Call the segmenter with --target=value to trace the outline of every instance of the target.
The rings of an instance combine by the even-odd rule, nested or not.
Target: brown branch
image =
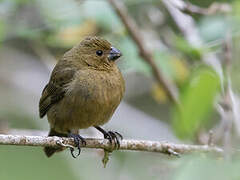
[[[194,145],[176,144],[165,142],[154,141],[138,140],[122,140],[120,144],[120,150],[130,150],[139,151],[156,152],[160,153],[176,155],[180,154],[196,152],[205,152],[203,153],[211,152],[219,154],[223,154],[223,150],[221,148],[204,145]],[[0,134],[0,145],[7,145],[30,146],[37,146],[46,147],[44,146],[57,147],[62,146],[66,147],[70,147],[74,146],[74,142],[73,138],[62,138],[54,136],[55,137],[33,136],[11,135],[6,135]],[[81,146],[84,148],[95,148],[100,149],[111,150],[112,146],[109,143],[109,141],[104,139],[86,138],[86,146]]]
[[[139,28],[133,19],[129,16],[126,8],[122,0],[109,0],[109,2],[112,6],[122,21],[129,33],[129,34],[135,42],[139,50],[139,52],[143,59],[144,60],[149,64],[156,79],[163,87],[170,99],[177,104],[179,104],[178,99],[178,91],[176,87],[167,79],[166,78],[163,73],[157,66],[153,58],[151,53],[145,46],[140,31],[138,30]]]

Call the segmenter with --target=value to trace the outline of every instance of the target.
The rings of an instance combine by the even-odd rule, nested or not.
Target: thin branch
[[[221,154],[224,152],[221,148],[204,145],[192,145],[176,144],[164,142],[155,141],[137,140],[122,140],[120,144],[120,150],[131,150],[140,151],[155,152],[167,154],[176,154],[174,153],[180,154],[196,152],[205,152],[203,153],[211,152]],[[74,140],[71,138],[62,138],[54,136],[55,137],[33,136],[8,135],[0,135],[0,145],[7,145],[30,146],[39,146],[43,147],[47,146],[54,147],[59,147],[61,144],[67,147],[70,146],[74,146]],[[111,150],[112,148],[108,140],[91,138],[86,138],[86,146],[82,146],[85,148],[93,148]]]
[[[213,131],[211,129],[209,132],[208,144],[209,146],[213,146],[214,142],[213,144]]]
[[[135,42],[138,47],[140,55],[142,56],[143,60],[144,60],[149,64],[156,79],[163,87],[170,99],[177,104],[179,104],[178,99],[178,91],[176,87],[167,79],[166,78],[163,73],[157,66],[153,58],[151,53],[146,47],[141,34],[137,25],[133,18],[131,18],[128,14],[127,9],[122,1],[123,0],[108,0],[109,2],[113,7],[125,26],[129,33],[129,34]]]
[[[233,122],[234,117],[233,112],[233,103],[234,95],[232,90],[230,74],[232,62],[232,41],[230,33],[232,31],[228,30],[230,31],[226,34],[226,39],[224,44],[223,45],[223,52],[225,56],[223,64],[223,66],[225,74],[226,82],[226,86],[223,92],[222,106],[224,114],[225,115],[221,117],[224,123],[223,144],[224,144],[225,155],[225,158],[228,158],[230,153],[231,153],[232,144],[231,139],[232,135],[231,134],[233,126]]]
[[[232,9],[230,5],[226,3],[217,3],[215,2],[211,4],[208,8],[203,8],[195,5],[188,2],[184,2],[183,5],[184,6],[179,7],[183,12],[191,14],[209,15],[211,15],[219,13],[227,13],[231,12]]]

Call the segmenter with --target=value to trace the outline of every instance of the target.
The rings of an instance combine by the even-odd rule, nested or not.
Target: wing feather
[[[39,112],[40,118],[44,117],[48,111],[53,105],[57,103],[64,98],[64,96],[66,92],[67,86],[72,80],[74,76],[75,72],[76,71],[72,68],[68,68],[62,69],[57,66],[56,66],[52,73],[51,78],[49,82],[45,87],[43,90],[42,95],[40,99],[39,106]]]

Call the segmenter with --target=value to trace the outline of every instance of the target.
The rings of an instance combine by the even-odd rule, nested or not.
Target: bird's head
[[[88,37],[81,41],[81,43],[73,48],[74,52],[75,53],[77,57],[77,61],[81,61],[82,64],[83,62],[86,66],[95,68],[100,69],[108,69],[115,65],[115,61],[122,56],[120,51],[114,47],[106,40],[102,38],[98,37]]]

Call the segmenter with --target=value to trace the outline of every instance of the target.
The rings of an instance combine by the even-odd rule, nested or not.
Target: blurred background
[[[230,179],[240,179],[240,160],[238,152],[240,136],[240,101],[239,97],[240,89],[240,62],[238,58],[240,50],[240,0],[191,0],[187,1],[179,0],[120,0],[127,7],[127,13],[136,22],[145,46],[151,53],[158,69],[163,72],[164,77],[176,87],[181,108],[177,108],[175,103],[168,96],[162,84],[157,81],[146,59],[141,57],[136,43],[129,34],[127,29],[108,0],[0,0],[0,132],[7,134],[20,134],[29,135],[31,130],[41,131],[45,136],[49,127],[46,117],[40,120],[38,113],[38,103],[42,90],[48,81],[51,71],[59,58],[68,50],[86,36],[96,35],[106,38],[123,53],[123,57],[117,62],[126,80],[126,93],[124,99],[118,108],[112,119],[104,128],[118,131],[127,139],[134,139],[155,140],[189,144],[208,144],[210,139],[210,143],[220,146],[225,150],[224,157],[220,158],[213,155],[199,154],[183,155],[179,158],[155,153],[124,151],[113,152],[107,167],[103,168],[102,160],[103,154],[102,150],[83,149],[82,154],[77,159],[73,159],[68,150],[57,154],[48,160],[40,147],[0,146],[0,180],[27,179],[41,180],[46,179],[56,180],[67,179],[71,180],[112,179],[126,180],[137,179],[170,180],[215,179],[223,180]],[[80,132],[85,136],[92,137],[101,136],[93,127]]]

